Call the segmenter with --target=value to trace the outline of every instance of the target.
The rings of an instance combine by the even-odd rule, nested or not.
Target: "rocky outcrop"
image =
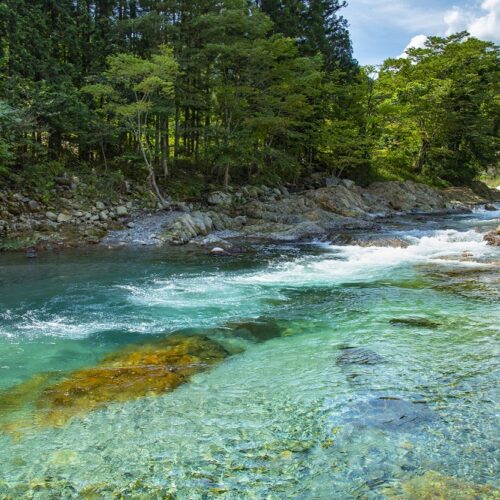
[[[325,187],[292,194],[280,192],[261,193],[255,198],[247,202],[241,209],[248,218],[248,222],[242,233],[245,237],[250,237],[281,241],[292,241],[316,238],[327,238],[344,229],[372,229],[376,217],[394,215],[400,213],[438,213],[456,209],[442,193],[427,186],[411,182],[396,182],[376,183],[367,188],[362,188],[351,182],[329,182],[330,187]]]
[[[443,193],[426,185],[417,183],[411,181],[399,182],[394,181],[392,182],[378,182],[371,185],[367,191],[372,196],[376,206],[385,207],[388,212],[425,213],[439,212],[448,209],[452,208],[447,202],[447,200]]]
[[[233,230],[240,230],[246,223],[246,216],[231,217],[225,214],[212,211],[207,212],[195,211],[195,212],[183,214],[172,221],[158,237],[161,242],[179,245],[187,243],[198,237],[206,236],[214,231]]]

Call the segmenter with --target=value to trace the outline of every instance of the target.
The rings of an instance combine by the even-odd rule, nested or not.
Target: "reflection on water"
[[[257,248],[255,254],[224,259],[162,250],[72,253],[26,261],[17,256],[0,257],[0,497],[136,497],[315,498],[498,498],[496,429],[498,362],[494,354],[498,346],[499,248],[487,247],[474,227],[496,225],[495,214],[478,212],[468,217],[458,217],[431,224],[392,227],[392,234],[409,242],[401,247],[320,245],[297,247]]]

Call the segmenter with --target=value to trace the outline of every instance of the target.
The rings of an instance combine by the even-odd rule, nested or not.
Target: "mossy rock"
[[[128,346],[107,356],[95,366],[75,371],[55,381],[47,375],[38,375],[0,395],[0,401],[5,401],[4,430],[13,430],[5,422],[5,418],[14,415],[34,401],[34,424],[46,426],[61,426],[74,417],[80,417],[92,411],[116,402],[124,402],[142,397],[162,394],[173,390],[190,379],[194,375],[206,370],[222,361],[229,354],[221,345],[203,336],[173,336],[159,341],[141,345]]]

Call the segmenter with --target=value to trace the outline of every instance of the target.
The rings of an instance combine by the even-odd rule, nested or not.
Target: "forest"
[[[493,43],[472,38],[465,31],[446,37],[429,37],[424,48],[408,50],[405,58],[388,59],[379,67],[363,67],[354,59],[347,20],[341,15],[346,3],[341,0],[189,0],[7,0],[0,4],[0,181],[6,183],[46,183],[61,172],[90,173],[119,181],[127,178],[149,183],[160,199],[181,179],[184,184],[199,179],[217,184],[297,182],[313,172],[323,172],[365,183],[380,179],[412,179],[439,186],[467,184],[498,164],[499,48]]]

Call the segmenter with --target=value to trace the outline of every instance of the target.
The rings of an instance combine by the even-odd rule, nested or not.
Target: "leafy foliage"
[[[430,37],[424,49],[410,49],[406,58],[387,60],[380,69],[361,68],[353,58],[347,23],[341,14],[344,0],[261,0],[252,3],[245,0],[164,0],[5,0],[0,6],[0,174],[15,180],[32,174],[40,164],[62,165],[70,171],[79,163],[112,175],[148,179],[159,198],[173,189],[181,193],[182,165],[193,165],[197,178],[216,183],[295,180],[317,170],[366,182],[377,176],[420,179],[434,183],[467,183],[498,164],[498,46],[459,33],[446,38]]]

